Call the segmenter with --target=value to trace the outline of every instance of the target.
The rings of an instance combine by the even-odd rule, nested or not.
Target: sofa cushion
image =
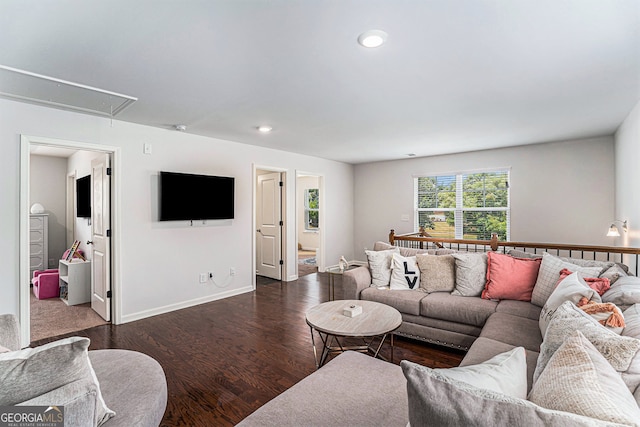
[[[612,425],[589,418],[565,412],[546,409],[525,400],[477,387],[448,377],[441,372],[405,361],[400,363],[406,378],[409,409],[409,421],[412,426],[473,426],[484,427],[507,426],[550,427],[599,426]]]
[[[372,279],[371,287],[372,286],[380,287],[389,286],[391,277],[392,255],[399,252],[398,248],[388,249],[390,250],[378,251],[365,251],[368,261]]]
[[[417,255],[416,258],[420,272],[420,290],[428,293],[435,292],[450,292],[454,290],[456,281],[455,278],[455,258],[451,255],[442,255],[438,256],[432,255]]]
[[[0,406],[13,405],[24,402],[74,382],[79,381],[94,385],[91,390],[81,391],[82,397],[88,393],[94,394],[93,404],[94,424],[101,425],[115,414],[105,405],[96,376],[88,357],[89,338],[72,337],[56,341],[34,348],[29,348],[0,354]],[[73,400],[74,396],[59,396],[60,400],[69,401]],[[79,390],[70,388],[68,390],[75,393]]]
[[[508,314],[503,312],[499,312],[492,315],[487,321],[481,332],[480,336],[509,344],[515,346],[522,346],[531,351],[539,351],[542,338],[537,320],[528,319]]]
[[[516,347],[502,342],[487,338],[479,337],[475,341],[471,346],[459,366],[475,365],[476,364],[481,363],[497,355],[498,354],[506,352]],[[525,354],[527,366],[527,392],[530,390],[533,384],[533,376],[535,369],[537,358],[539,353],[534,351],[526,350]]]
[[[417,315],[420,315],[420,300],[426,297],[424,293],[419,291],[413,290],[400,291],[387,289],[380,289],[371,287],[362,291],[360,295],[361,299],[365,300],[374,301],[386,304],[395,308],[402,313]]]
[[[456,261],[456,285],[452,294],[458,296],[466,296],[473,297],[480,296],[486,284],[487,268],[487,253],[457,253],[452,255]]]
[[[529,319],[535,320],[539,319],[540,315],[541,309],[540,307],[525,301],[507,300],[501,300],[498,304],[496,308],[496,312],[500,312]]]
[[[531,302],[542,307],[555,288],[559,278],[560,271],[566,268],[573,272],[577,271],[583,273],[587,277],[597,277],[602,271],[602,267],[583,267],[564,261],[559,258],[548,253],[544,253],[538,276],[532,294]]]
[[[436,255],[436,249],[423,249],[413,248],[397,247],[386,242],[377,241],[374,245],[373,251],[379,251],[393,249],[398,249],[400,254],[401,255],[406,257],[415,256],[419,254],[427,254]]]
[[[339,355],[321,368],[258,409],[238,424],[239,427],[288,426],[370,426],[374,421],[376,425],[405,427],[408,421],[407,408],[408,404],[406,381],[399,366],[356,352],[346,352]]]
[[[487,281],[484,289],[482,293],[482,298],[487,299],[495,299],[500,300],[504,299],[526,301],[530,301],[532,292],[537,278],[540,265],[540,259],[521,259],[489,251],[487,263]]]
[[[487,319],[494,313],[498,303],[495,301],[485,300],[475,297],[471,298],[453,295],[445,292],[438,292],[429,294],[422,299],[420,303],[420,315],[428,317],[479,326],[484,325]]]
[[[392,270],[390,284],[390,289],[395,290],[419,290],[420,284],[420,271],[415,256],[409,257],[404,257],[398,254],[392,254]]]
[[[590,342],[578,331],[574,331],[564,342],[553,355],[531,390],[529,400],[545,408],[578,414],[608,422],[640,426],[640,410],[632,395],[626,388],[620,376]]]

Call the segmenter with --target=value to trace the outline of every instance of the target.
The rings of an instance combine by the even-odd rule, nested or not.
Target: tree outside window
[[[510,205],[509,170],[489,172],[419,177],[415,179],[416,215],[416,231],[422,226],[431,235],[435,237],[480,240],[490,240],[492,233],[497,233],[501,240],[509,240]]]
[[[305,230],[316,231],[319,229],[319,189],[305,189]]]

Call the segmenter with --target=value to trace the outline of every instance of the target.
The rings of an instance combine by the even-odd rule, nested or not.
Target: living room
[[[186,81],[192,79],[207,82],[195,88],[212,92],[202,96],[222,99],[229,104],[229,112],[217,115],[217,136],[207,136],[205,126],[196,134],[197,122],[207,117],[190,111],[190,105],[179,105],[185,114],[178,117],[159,112],[152,125],[136,123],[137,106],[153,100],[153,93],[143,95],[109,82],[109,73],[119,78],[123,67],[110,65],[110,56],[149,60],[141,47],[116,38],[94,59],[56,61],[46,50],[78,49],[80,34],[52,37],[53,31],[19,36],[18,17],[52,25],[46,15],[74,16],[70,2],[57,11],[32,5],[29,11],[11,1],[2,3],[2,41],[8,47],[0,56],[0,64],[140,97],[138,101],[114,119],[4,99],[0,99],[0,136],[3,152],[0,170],[1,215],[4,220],[0,250],[3,261],[0,313],[23,314],[26,271],[20,262],[25,239],[24,213],[30,209],[21,192],[24,145],[71,145],[84,149],[113,150],[116,212],[114,220],[114,324],[122,324],[255,291],[254,175],[257,169],[274,169],[286,172],[286,196],[294,201],[297,170],[322,176],[325,190],[321,196],[325,267],[337,263],[340,257],[365,261],[364,249],[385,238],[392,227],[399,233],[414,231],[414,176],[507,168],[511,171],[511,238],[515,240],[640,247],[640,199],[635,187],[640,178],[637,161],[640,156],[640,74],[637,63],[638,19],[636,2],[615,2],[602,21],[594,1],[583,8],[584,29],[577,38],[588,38],[594,46],[592,53],[579,43],[582,62],[565,63],[560,57],[572,49],[562,43],[552,54],[528,60],[545,62],[548,80],[538,86],[518,73],[533,64],[525,62],[509,75],[474,82],[485,95],[466,104],[460,94],[451,92],[463,113],[474,118],[439,132],[432,131],[452,107],[437,90],[441,82],[427,86],[418,104],[426,104],[432,95],[439,105],[418,112],[398,107],[415,88],[382,91],[385,98],[355,102],[362,92],[375,92],[376,84],[358,86],[359,76],[329,77],[333,72],[314,62],[319,74],[307,79],[327,92],[344,92],[347,84],[360,91],[343,101],[356,110],[376,100],[384,111],[397,109],[413,121],[414,134],[379,115],[359,128],[370,129],[370,143],[347,150],[347,145],[331,147],[331,155],[304,151],[302,142],[283,147],[279,140],[287,137],[301,141],[341,122],[307,121],[315,125],[300,129],[281,112],[271,134],[257,135],[255,127],[269,116],[268,100],[242,122],[233,116],[262,84],[242,62],[246,86],[236,85],[238,99],[217,95],[216,87],[226,85],[231,76],[215,74],[215,67],[205,68],[193,75],[175,77],[182,66],[188,39],[195,34],[184,30],[174,44],[166,34],[151,46],[162,45],[162,60],[134,76],[136,80],[159,79],[158,93],[178,98]],[[161,224],[157,219],[157,176],[161,170],[235,177],[235,217],[230,223],[199,226]],[[360,32],[384,23],[382,1],[375,17],[349,26],[342,38],[351,44],[349,56],[363,52],[355,40]],[[297,241],[295,221],[286,222],[285,279],[296,278]],[[414,70],[415,50],[401,57],[361,59],[355,70],[364,74],[374,66],[394,61]],[[325,8],[330,17],[307,16],[306,23],[318,20],[331,29],[333,14],[357,16],[357,2],[351,2],[347,11]],[[604,236],[612,220],[627,220],[630,228],[617,239]],[[199,284],[199,273],[213,271],[228,285]],[[541,16],[531,22],[544,22],[545,11],[570,19],[549,3],[533,7]],[[495,97],[505,116],[501,127],[499,115],[483,116]],[[483,12],[479,6],[456,15],[467,24]],[[331,108],[338,100],[314,96],[309,103]],[[100,9],[100,13],[83,12],[90,16],[103,15],[115,26],[117,12]],[[175,9],[163,11],[164,29],[176,24],[164,15],[181,16]],[[396,10],[401,16],[394,25],[400,31],[409,2]],[[306,48],[295,45],[285,52],[308,57]],[[505,112],[529,104],[517,120]],[[389,31],[388,49],[400,42],[398,33]],[[607,21],[595,36],[587,36],[595,22]],[[441,57],[464,69],[457,55]],[[396,74],[377,78],[398,81],[408,76]],[[203,101],[192,88],[193,109]],[[451,34],[432,22],[443,40]],[[606,38],[607,31],[620,26],[622,33]],[[79,72],[94,60],[98,70]],[[187,132],[177,131],[172,125],[186,122]],[[294,204],[287,205],[287,217],[295,218]],[[305,86],[305,79],[291,80],[292,87]],[[501,84],[512,98],[499,98]],[[536,46],[556,47],[555,40]],[[534,29],[527,27],[531,38],[539,36]],[[582,78],[587,82],[574,86],[570,83]],[[144,145],[150,144],[153,152],[145,154]],[[267,60],[251,63],[255,70]],[[517,83],[526,89],[518,97]],[[289,105],[289,113],[304,108]],[[538,94],[548,87],[541,102]],[[453,53],[462,46],[448,46]],[[516,26],[527,20],[520,15]],[[448,82],[447,90],[459,84]]]

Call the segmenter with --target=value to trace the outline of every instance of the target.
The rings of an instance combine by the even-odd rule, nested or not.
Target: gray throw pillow
[[[400,365],[407,380],[408,408],[410,426],[474,426],[478,427],[517,426],[537,427],[612,426],[606,423],[586,417],[565,412],[546,409],[526,400],[478,387],[447,377],[444,373],[403,360]]]
[[[420,270],[420,290],[428,293],[435,292],[450,292],[454,290],[455,286],[456,259],[451,255],[417,255],[416,258],[418,266]]]
[[[633,276],[627,276],[625,277],[620,277],[611,288],[602,295],[602,301],[612,303],[618,306],[620,309],[625,310],[632,305],[640,302],[640,278]]]
[[[18,404],[67,385],[74,382],[90,379],[98,391],[96,400],[95,417],[95,425],[100,425],[116,414],[107,408],[99,391],[99,385],[88,357],[89,338],[72,337],[50,343],[42,346],[0,354],[0,406],[9,406]]]
[[[635,338],[640,340],[640,303],[636,303],[627,309],[623,312],[625,322],[625,326],[621,334],[623,336],[627,336]]]
[[[487,253],[456,253],[452,255],[455,259],[456,269],[456,285],[451,295],[476,297],[481,295],[486,283],[487,265]]]

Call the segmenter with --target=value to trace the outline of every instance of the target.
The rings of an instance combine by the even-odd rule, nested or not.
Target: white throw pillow
[[[408,290],[413,289],[418,290],[420,285],[420,271],[416,261],[416,257],[404,257],[398,254],[392,254],[392,271],[390,285],[390,289],[403,290]]]
[[[392,256],[394,253],[399,254],[399,250],[397,247],[392,249],[379,251],[374,251],[366,250],[365,253],[367,257],[372,278],[372,282],[371,286],[378,287],[384,287],[389,286],[391,275],[391,266]]]
[[[522,347],[517,347],[509,351],[496,355],[488,360],[479,364],[445,369],[434,369],[434,371],[439,372],[448,377],[468,384],[476,387],[506,394],[510,396],[525,399],[527,395],[527,369],[525,349]]]
[[[584,297],[591,301],[592,300],[598,303],[602,302],[600,297],[596,290],[591,289],[577,272],[568,276],[558,284],[556,288],[546,301],[541,311],[539,319],[539,325],[542,336],[544,337],[548,324],[556,309],[566,301],[570,301],[576,304]]]
[[[620,376],[607,361],[580,331],[574,331],[564,342],[553,355],[533,386],[529,397],[530,401],[548,409],[564,411],[594,418],[604,421],[636,426],[640,426],[640,410],[631,393],[626,389]]]
[[[543,307],[545,303],[555,288],[560,275],[560,271],[566,268],[572,272],[582,272],[584,277],[598,277],[603,268],[599,267],[583,267],[564,261],[557,257],[545,252],[542,261],[534,289],[533,289],[531,302],[536,305]]]

